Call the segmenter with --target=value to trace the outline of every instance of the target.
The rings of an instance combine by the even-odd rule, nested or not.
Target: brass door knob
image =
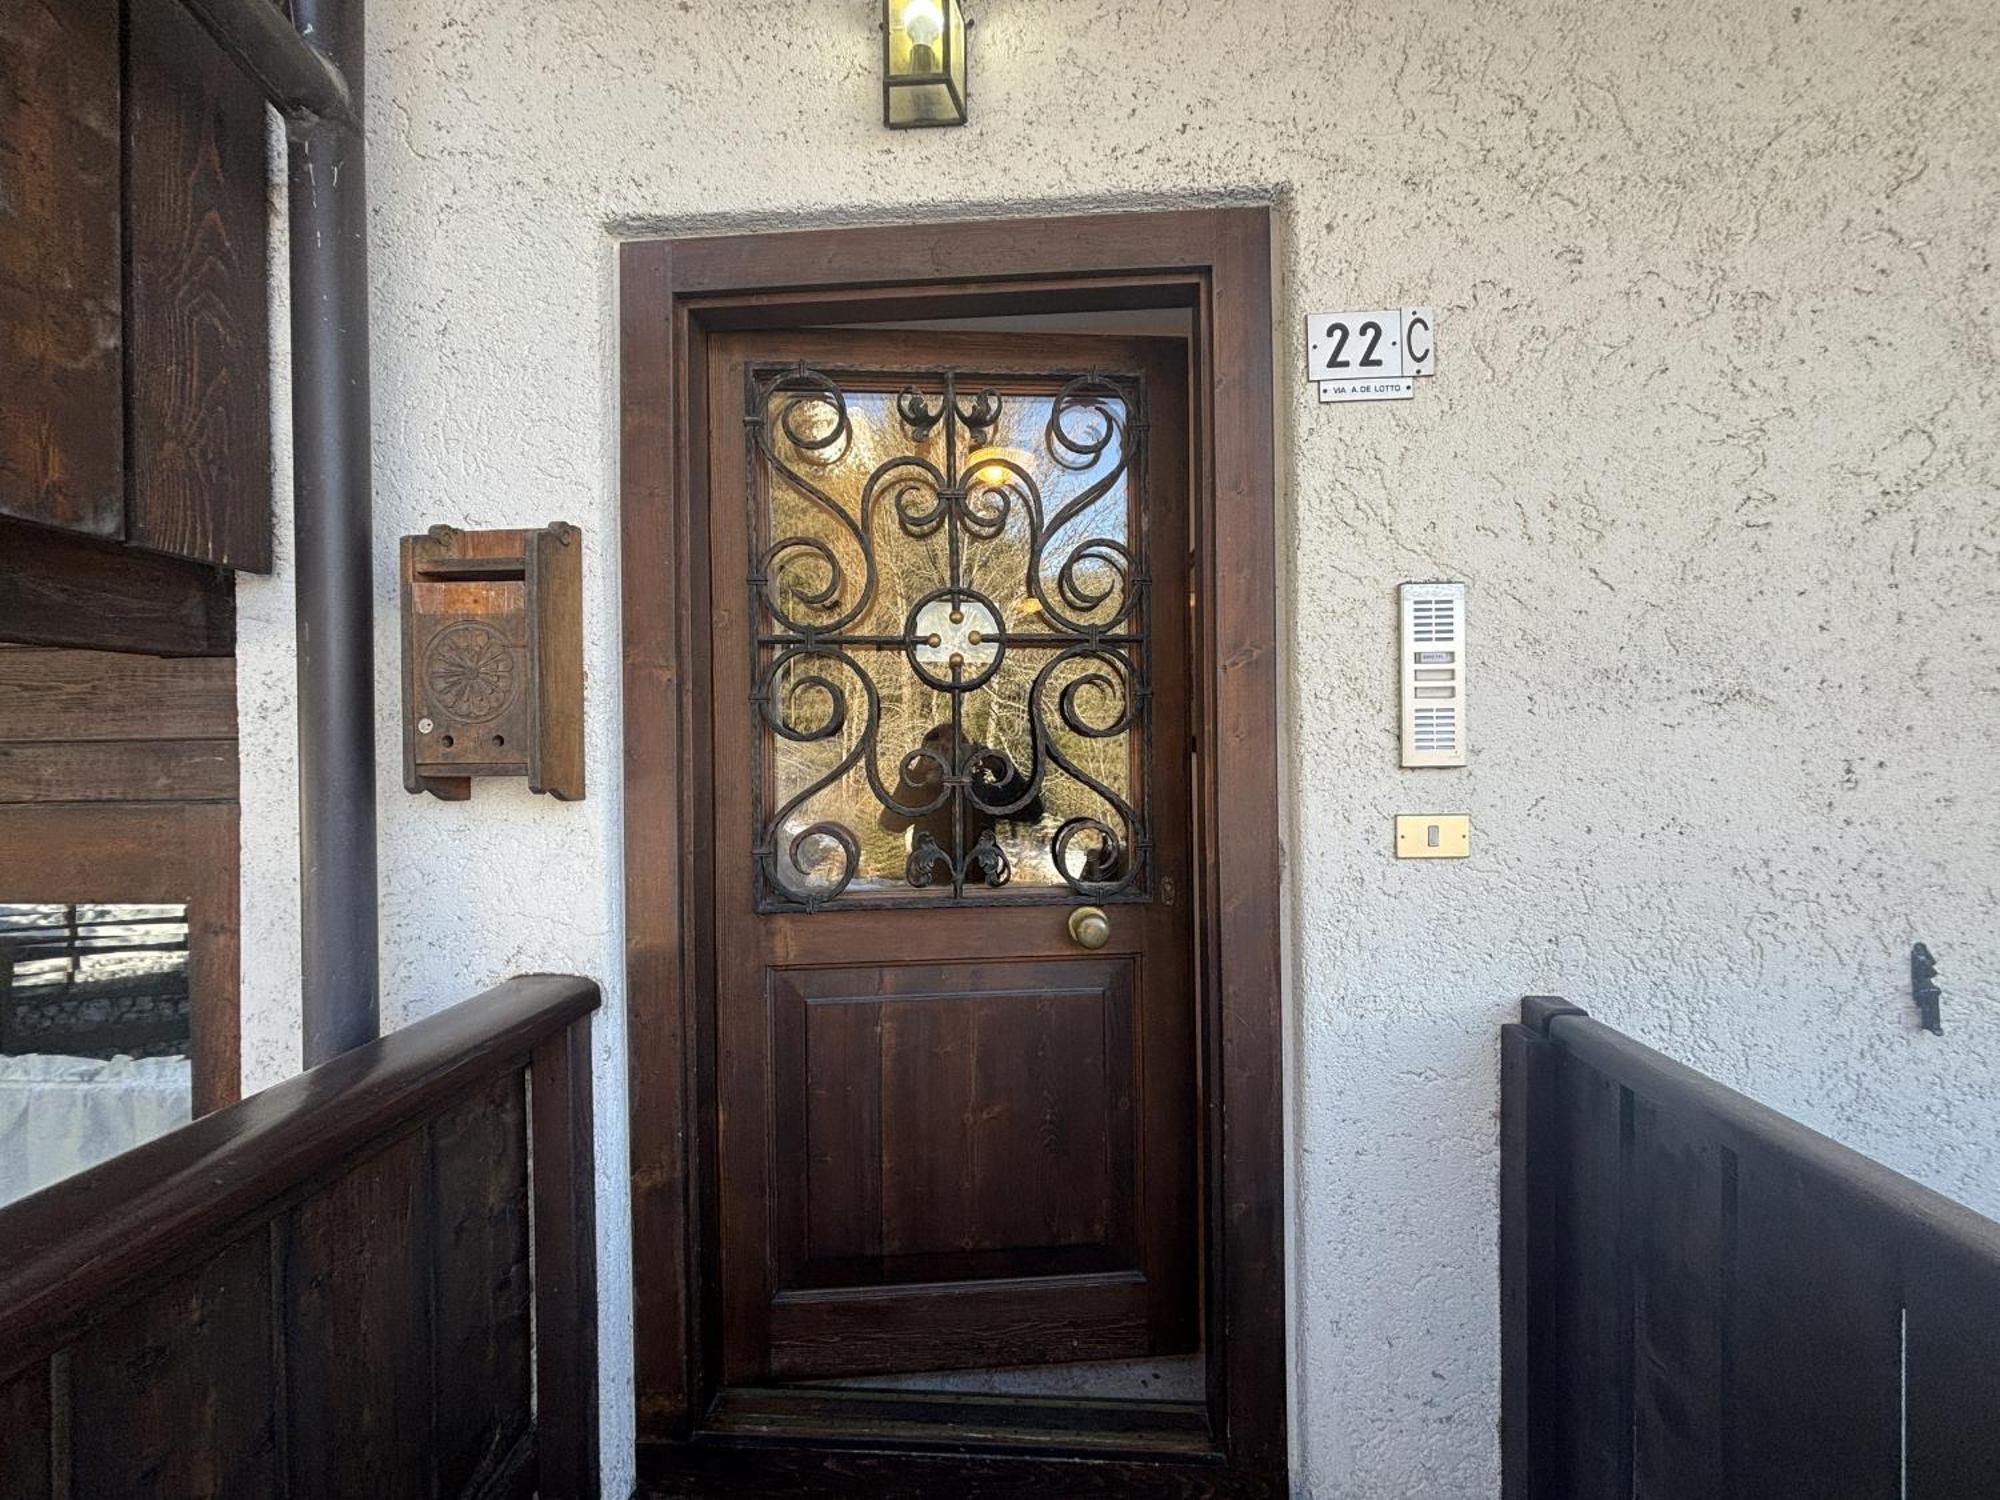
[[[1080,947],[1090,950],[1102,949],[1110,938],[1110,925],[1106,913],[1097,906],[1082,906],[1072,910],[1067,923],[1069,934]]]

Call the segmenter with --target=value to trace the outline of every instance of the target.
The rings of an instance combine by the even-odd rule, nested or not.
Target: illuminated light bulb
[[[943,15],[938,0],[907,0],[902,13],[903,28],[911,43],[910,68],[914,73],[933,73],[939,69],[934,46],[943,34]]]
[[[944,26],[943,12],[937,0],[906,0],[902,13],[903,28],[913,44],[927,48],[933,46],[942,35]]]
[[[977,481],[983,485],[994,488],[1004,487],[1012,476],[1011,471],[1001,464],[987,464],[978,470]]]

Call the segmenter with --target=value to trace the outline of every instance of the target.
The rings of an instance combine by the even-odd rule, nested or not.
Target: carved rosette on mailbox
[[[405,786],[452,801],[468,798],[473,776],[526,776],[532,790],[572,801],[583,797],[581,582],[583,540],[579,528],[560,521],[540,530],[461,531],[444,525],[401,540]]]

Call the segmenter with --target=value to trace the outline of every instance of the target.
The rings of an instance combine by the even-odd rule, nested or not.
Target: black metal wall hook
[[[1934,1034],[1942,1035],[1943,1030],[1941,1018],[1941,989],[1935,981],[1937,970],[1936,960],[1926,945],[1920,942],[1912,946],[1910,960],[1911,984],[1912,997],[1919,1011],[1922,1028]]]

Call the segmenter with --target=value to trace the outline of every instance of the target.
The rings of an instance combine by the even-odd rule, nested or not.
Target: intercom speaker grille
[[[1457,635],[1457,620],[1456,601],[1449,598],[1420,599],[1413,601],[1413,642],[1420,645],[1455,644]]]
[[[1454,583],[1406,583],[1400,586],[1399,675],[1400,680],[1402,765],[1415,768],[1464,766],[1467,760],[1465,709],[1467,651],[1464,584]]]
[[[1416,748],[1421,752],[1434,753],[1455,751],[1457,742],[1456,711],[1449,708],[1417,708],[1415,714]]]

